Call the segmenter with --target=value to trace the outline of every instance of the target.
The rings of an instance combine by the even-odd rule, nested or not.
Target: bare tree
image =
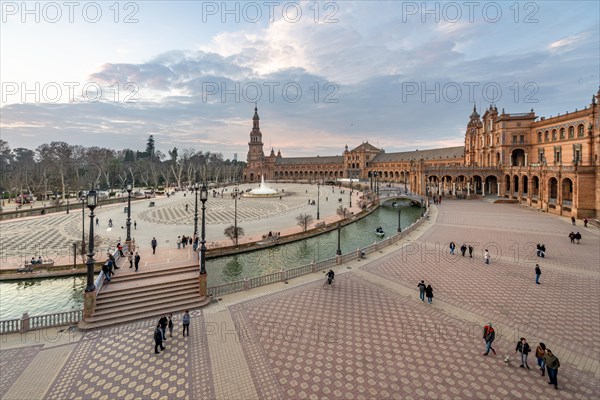
[[[302,213],[296,217],[297,224],[302,227],[304,232],[306,232],[310,223],[314,220],[312,216],[313,215],[305,214],[307,213]]]
[[[228,237],[232,242],[234,245],[236,241],[236,228],[233,224],[224,229],[224,235]],[[244,236],[244,230],[243,228],[238,226],[237,229],[237,237],[238,239],[243,236]]]
[[[343,207],[345,206],[340,205],[337,209],[336,211],[337,215],[338,215],[342,218],[346,218],[346,216],[348,212],[347,208]]]

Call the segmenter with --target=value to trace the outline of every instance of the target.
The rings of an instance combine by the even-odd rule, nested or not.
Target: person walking
[[[183,336],[185,337],[187,332],[187,336],[189,337],[189,332],[190,318],[191,320],[190,315],[188,310],[186,310],[182,318],[183,332]]]
[[[108,224],[109,227],[112,227],[113,225],[112,219],[109,219]]]
[[[111,278],[108,263],[107,261],[106,263],[104,263],[102,267],[102,271],[104,274],[106,281],[106,283],[110,283]]]
[[[425,289],[425,294],[428,300],[428,304],[432,304],[433,294],[433,289],[429,283]]]
[[[176,241],[177,247],[178,250],[179,248],[180,250],[181,246],[182,241],[180,236],[179,235]]]
[[[117,244],[117,249],[119,252],[120,257],[124,257],[123,248],[123,247],[119,241]]]
[[[165,314],[159,320],[158,322],[160,327],[162,331],[163,336],[163,340],[166,340],[166,329],[168,325],[168,320]]]
[[[540,247],[540,254],[541,258],[545,258],[545,254],[546,250],[545,244],[542,244]]]
[[[462,254],[463,257],[465,257],[465,253],[467,249],[467,246],[463,243],[460,248],[460,250]]]
[[[424,302],[425,296],[426,285],[425,285],[423,280],[418,284],[419,294],[420,298],[422,302]]]
[[[540,284],[539,280],[541,275],[541,270],[539,264],[536,264],[535,269],[536,280],[535,281],[536,284]]]
[[[544,343],[540,342],[537,347],[536,350],[536,355],[538,367],[539,367],[541,371],[541,375],[544,376],[545,374],[545,366],[544,357],[546,349],[546,347]]]
[[[155,252],[157,245],[157,241],[155,237],[154,236],[151,242],[151,246],[153,251],[153,256],[155,253]]]
[[[485,248],[484,259],[485,263],[488,264],[490,263],[490,259],[491,257],[489,251],[486,249]]]
[[[99,226],[99,220],[97,217],[95,221],[96,221],[96,226]]]
[[[587,228],[588,222],[588,220],[586,216],[583,221],[584,223],[584,227]]]
[[[167,324],[170,333],[170,337],[172,337],[173,329],[172,313],[170,313],[168,319],[168,326]]]
[[[137,272],[139,267],[140,260],[141,258],[137,251],[135,254],[134,260],[135,262],[135,272]]]
[[[469,257],[472,258],[473,252],[473,248],[470,244],[468,247]]]
[[[450,250],[450,254],[453,255],[454,255],[455,247],[456,249],[456,245],[452,240],[449,245]]]
[[[576,220],[574,216],[573,217],[572,215],[571,220],[573,226],[576,226]]]
[[[558,369],[560,365],[559,359],[554,355],[550,349],[546,349],[543,359],[547,369],[549,381],[548,384],[553,384],[556,390],[558,389],[557,379]]]
[[[575,234],[575,238],[574,236],[576,244],[580,244],[580,241],[582,237],[580,233],[578,232],[576,233]]]
[[[492,351],[495,356],[497,352],[493,349],[492,344],[495,339],[495,330],[494,330],[491,322],[489,322],[488,325],[484,326],[483,333],[483,338],[485,342],[486,346],[486,350],[484,354],[483,352],[484,357],[488,355],[490,350]]]
[[[572,244],[573,243],[575,242],[575,234],[572,230],[568,236],[570,239]]]
[[[515,352],[519,352],[521,355],[521,363],[520,368],[525,368],[530,369],[527,362],[528,354],[531,350],[530,347],[525,338],[521,338],[519,342],[517,343],[516,347]]]
[[[165,350],[165,348],[163,345],[163,332],[162,332],[160,324],[158,324],[154,332],[155,350],[155,354],[159,354],[161,352],[157,349]]]
[[[137,228],[137,223],[134,219],[134,225],[133,223],[134,227],[134,230],[138,229]]]
[[[129,268],[133,268],[133,252],[129,252],[128,256],[127,256],[130,266]]]

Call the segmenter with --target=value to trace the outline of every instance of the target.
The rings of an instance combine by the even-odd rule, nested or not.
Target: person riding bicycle
[[[335,273],[330,269],[328,273],[326,275],[327,279],[327,283],[330,285],[331,285],[334,279]]]

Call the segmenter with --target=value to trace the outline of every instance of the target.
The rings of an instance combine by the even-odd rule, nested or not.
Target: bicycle
[[[335,283],[335,279],[334,277],[333,279],[327,278],[323,285],[323,289],[326,290]]]

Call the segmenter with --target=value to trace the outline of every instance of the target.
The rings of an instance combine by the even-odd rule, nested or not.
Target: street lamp
[[[197,238],[198,234],[198,195],[199,185],[200,184],[196,183],[193,185],[193,189],[195,193],[195,205],[194,224],[194,238]]]
[[[69,195],[70,191],[69,190],[69,186],[67,186],[66,203],[66,214],[69,214]]]
[[[131,220],[130,216],[131,214],[131,196],[132,186],[131,184],[127,184],[126,189],[128,193],[127,222],[126,221],[127,233],[126,242],[130,247],[131,239],[131,232],[130,234]]]
[[[234,199],[235,203],[234,210],[234,225],[235,239],[235,243],[237,247],[238,243],[238,239],[237,220],[237,203],[239,190],[236,186],[236,188],[234,188]]]
[[[94,209],[96,208],[98,199],[97,198],[97,192],[92,189],[87,196],[87,207],[91,210],[90,217],[89,242],[87,258],[86,264],[87,266],[87,286],[84,292],[92,292],[95,290],[94,277],[94,267],[95,261],[93,257],[95,253],[94,252]]]
[[[398,227],[397,232],[401,232],[401,209],[399,206],[398,211]]]
[[[349,205],[350,210],[352,207],[352,175],[350,178],[350,188]]]
[[[321,219],[320,218],[320,185],[318,181],[317,183],[317,220]]]
[[[82,196],[81,200],[82,206],[82,254],[85,254],[85,197]]]
[[[205,235],[205,204],[208,198],[208,190],[205,184],[203,184],[200,190],[200,199],[202,203],[202,226],[201,237],[200,260],[200,275],[206,275],[205,258],[206,249],[205,242],[206,244]]]
[[[428,198],[428,175],[429,174],[425,173],[425,190],[426,198]]]
[[[341,229],[341,223],[338,222],[337,227],[337,248],[336,255],[341,256],[342,254],[340,243]]]

